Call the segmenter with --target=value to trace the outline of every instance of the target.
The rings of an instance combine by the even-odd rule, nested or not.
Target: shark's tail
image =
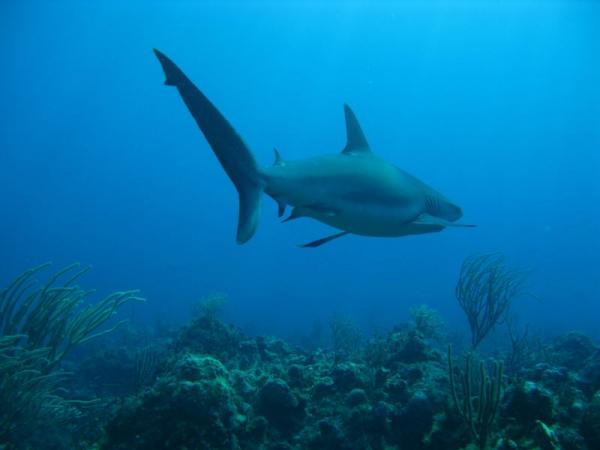
[[[249,240],[254,234],[257,228],[260,209],[260,196],[264,187],[258,167],[249,149],[235,130],[227,120],[211,102],[187,77],[171,60],[155,48],[154,52],[162,66],[166,77],[165,84],[177,88],[183,100],[227,174],[234,184],[239,194],[239,211],[237,235],[237,242],[241,244]]]

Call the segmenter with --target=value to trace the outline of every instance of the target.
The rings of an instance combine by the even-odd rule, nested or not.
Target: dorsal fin
[[[370,152],[370,148],[358,121],[355,115],[351,109],[347,104],[344,104],[344,108],[346,127],[347,139],[347,143],[342,152],[342,153],[346,154]]]
[[[285,163],[282,158],[277,148],[272,149],[274,150],[275,159],[273,165],[277,166],[281,166],[285,165]]]

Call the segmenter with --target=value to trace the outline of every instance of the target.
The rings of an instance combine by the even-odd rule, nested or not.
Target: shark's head
[[[447,201],[440,205],[440,210],[439,217],[440,217],[452,222],[459,220],[463,215],[462,209],[458,206],[451,202]]]
[[[426,212],[432,216],[437,217],[452,222],[459,220],[462,217],[463,213],[461,208],[447,199],[439,193],[434,193],[426,196]]]

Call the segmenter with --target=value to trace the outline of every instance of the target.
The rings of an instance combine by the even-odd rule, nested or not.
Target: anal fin
[[[282,223],[285,223],[298,218],[300,217],[304,217],[305,215],[304,211],[302,208],[298,207],[294,207],[291,212],[289,216],[283,220],[282,219]]]
[[[300,217],[313,217],[321,215],[322,216],[333,217],[337,215],[339,211],[325,205],[319,204],[311,204],[309,205],[297,206],[293,208],[290,215],[285,219],[281,222],[287,222],[296,219]]]

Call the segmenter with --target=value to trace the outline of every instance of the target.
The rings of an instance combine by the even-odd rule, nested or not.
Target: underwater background
[[[462,261],[474,253],[501,252],[510,266],[528,271],[526,294],[513,301],[512,311],[538,335],[552,337],[576,330],[598,343],[600,308],[600,180],[600,3],[591,1],[289,2],[126,2],[6,1],[0,7],[0,209],[1,287],[27,268],[51,260],[56,269],[76,261],[94,267],[81,283],[104,294],[120,289],[140,289],[147,303],[124,306],[121,315],[138,327],[176,327],[188,324],[199,299],[215,293],[227,294],[223,317],[249,335],[272,335],[295,343],[339,314],[352,319],[366,335],[383,333],[410,319],[410,309],[423,304],[437,311],[448,328],[468,336],[467,322],[454,293]],[[296,245],[328,235],[332,229],[306,218],[281,225],[275,202],[264,196],[258,233],[244,246],[236,245],[237,194],[173,88],[163,87],[164,75],[151,50],[155,47],[169,55],[226,116],[248,144],[260,164],[273,164],[273,146],[291,160],[340,151],[346,143],[342,105],[347,102],[357,115],[374,152],[438,189],[462,207],[465,221],[478,227],[396,239],[349,236],[316,249],[300,249]]]
[[[99,288],[136,287],[150,300],[143,314],[181,322],[188,315],[190,303],[211,292],[227,292],[231,319],[256,331],[280,334],[340,310],[356,317],[366,326],[386,327],[407,316],[408,307],[427,302],[452,322],[463,320],[452,295],[461,260],[473,252],[502,251],[514,265],[532,270],[531,290],[539,300],[524,299],[516,305],[528,322],[552,332],[574,329],[597,334],[600,261],[599,213],[600,115],[600,9],[596,2],[431,2],[407,4],[234,2],[6,2],[1,17],[3,68],[0,74],[2,131],[0,135],[0,192],[6,219],[0,225],[0,275],[7,280],[23,268],[51,259],[58,265],[77,261],[94,266],[89,283]],[[477,224],[475,229],[451,229],[438,234],[392,239],[348,237],[313,251],[300,251],[295,245],[325,235],[331,229],[307,219],[279,225],[274,202],[265,197],[257,236],[243,248],[234,243],[238,196],[176,94],[162,86],[163,74],[151,50],[154,46],[168,53],[225,114],[263,164],[271,164],[274,145],[287,160],[340,151],[345,143],[342,103],[347,102],[354,108],[375,153],[421,178],[462,206],[467,222]]]

